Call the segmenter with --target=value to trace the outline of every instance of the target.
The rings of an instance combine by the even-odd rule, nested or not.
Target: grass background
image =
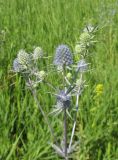
[[[43,120],[42,116],[38,110],[29,91],[25,87],[23,80],[21,78],[10,71],[12,67],[12,63],[19,49],[23,48],[27,51],[31,53],[34,46],[41,46],[47,55],[53,55],[55,48],[58,44],[68,44],[73,51],[76,41],[78,40],[84,26],[89,23],[95,24],[99,25],[102,29],[98,31],[96,38],[98,42],[91,58],[93,70],[86,77],[88,86],[81,97],[79,115],[76,132],[76,138],[79,138],[81,143],[77,152],[73,154],[73,160],[118,160],[118,0],[105,0],[101,1],[97,0],[22,0],[0,0],[0,160],[58,160],[58,157],[48,143],[50,139],[50,135],[48,129]],[[39,93],[39,98],[43,107],[46,112],[49,112],[54,104],[54,97],[46,93],[47,89],[45,86],[40,86]],[[51,122],[55,128],[58,137],[61,133],[61,124],[59,118],[50,117]],[[104,90],[102,95],[95,100],[94,99],[94,90],[96,85],[102,83]],[[58,83],[54,76],[49,79],[56,84]],[[39,61],[39,66],[45,66],[46,62],[40,63]]]

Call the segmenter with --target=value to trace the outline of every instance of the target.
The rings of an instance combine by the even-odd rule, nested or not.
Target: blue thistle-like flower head
[[[72,54],[68,46],[66,45],[59,45],[56,49],[56,51],[54,59],[54,64],[58,66],[63,66],[64,65],[68,66],[72,64],[73,63]]]
[[[61,90],[57,96],[57,103],[61,104],[62,109],[63,108],[67,107],[66,108],[70,107],[71,99],[70,101],[71,96],[68,94],[66,94],[64,90]]]
[[[13,62],[13,70],[16,72],[20,72],[28,68],[26,66],[19,63],[18,58],[16,58]]]

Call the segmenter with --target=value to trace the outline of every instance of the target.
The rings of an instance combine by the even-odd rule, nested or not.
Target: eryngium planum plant
[[[57,73],[60,78],[61,76],[61,80],[57,87],[56,86],[44,78],[50,74],[43,70],[39,70],[38,63],[41,58],[44,58],[44,54],[42,48],[38,47],[35,48],[32,54],[29,54],[24,51],[26,50],[20,50],[17,55],[17,58],[14,59],[13,64],[13,68],[14,72],[18,73],[22,76],[24,77],[26,84],[27,88],[29,88],[39,109],[41,112],[49,128],[50,132],[52,136],[52,140],[50,143],[51,145],[58,154],[60,156],[67,160],[71,157],[71,152],[72,154],[76,150],[79,145],[79,139],[75,142],[73,142],[73,139],[75,132],[77,117],[77,115],[79,107],[79,102],[80,96],[86,85],[84,80],[83,75],[86,71],[89,71],[89,65],[91,65],[87,62],[86,57],[90,55],[89,49],[93,46],[96,41],[94,40],[96,28],[90,25],[84,29],[82,34],[80,35],[79,42],[76,43],[74,52],[72,55],[72,52],[68,45],[62,44],[57,47],[55,53],[53,62],[54,68],[53,68],[55,72],[53,73]],[[57,93],[53,94],[55,95],[56,104],[54,106],[52,110],[48,115],[44,112],[43,108],[40,104],[40,102],[37,95],[37,87],[40,83],[44,83],[42,84],[47,85]],[[52,115],[55,116],[60,116],[63,126],[63,131],[61,141],[59,141],[58,137],[57,137],[51,124],[48,117],[48,116]],[[72,126],[71,134],[69,133],[70,129],[68,128],[69,118],[71,118]]]

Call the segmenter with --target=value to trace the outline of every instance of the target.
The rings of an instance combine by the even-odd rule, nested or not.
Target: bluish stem
[[[67,119],[66,106],[64,109],[64,150],[65,160],[67,160]]]
[[[55,137],[53,129],[50,123],[49,124],[49,120],[47,116],[43,110],[40,104],[35,91],[34,88],[33,88],[31,83],[30,82],[30,78],[29,80],[30,88],[32,89],[30,89],[35,101],[43,116],[49,128],[49,129],[54,141],[57,143],[56,137]]]
[[[77,114],[79,107],[79,93],[81,89],[81,83],[80,85],[79,90],[77,95],[76,102],[76,111],[74,119],[74,122],[72,130],[71,137],[69,145],[69,149],[70,151],[71,147],[74,135],[75,131],[76,124],[77,118]],[[80,79],[82,83],[82,75],[81,73],[80,78]]]

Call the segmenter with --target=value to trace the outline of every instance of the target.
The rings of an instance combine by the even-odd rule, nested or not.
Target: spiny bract
[[[62,105],[62,107],[69,107],[70,106],[71,98],[70,100],[71,96],[67,94],[66,94],[64,90],[61,90],[57,96],[57,103],[61,103]]]
[[[77,66],[77,70],[80,70],[78,71],[83,72],[87,70],[88,68],[88,64],[84,61],[86,60],[82,59],[78,62]]]

